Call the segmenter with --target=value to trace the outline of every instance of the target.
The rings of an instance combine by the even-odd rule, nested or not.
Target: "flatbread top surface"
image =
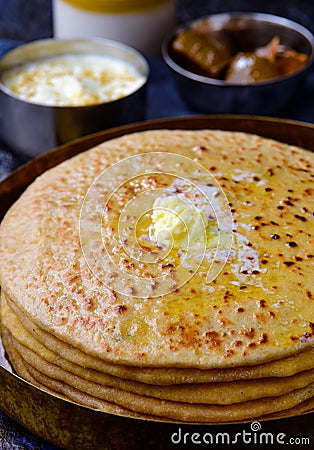
[[[2,222],[0,232],[0,284],[8,298],[37,325],[55,336],[87,353],[113,363],[151,367],[183,367],[207,369],[260,364],[285,357],[313,346],[314,293],[313,288],[314,209],[313,200],[314,155],[308,151],[254,135],[213,130],[191,131],[156,130],[127,135],[104,143],[65,162],[46,172],[31,185],[11,208]],[[193,202],[184,183],[198,188],[218,217],[207,216],[213,225],[209,234],[210,248],[203,248],[203,259],[192,253],[184,260],[187,252],[176,248],[169,253],[145,239],[136,242],[137,225],[144,230],[149,214],[135,217],[135,211],[151,210],[153,197],[180,193]],[[221,236],[222,246],[216,254],[217,237]]]

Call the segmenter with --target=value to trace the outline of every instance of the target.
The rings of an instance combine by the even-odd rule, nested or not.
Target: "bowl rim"
[[[6,52],[0,59],[0,92],[19,102],[41,108],[54,109],[82,110],[90,108],[96,108],[102,105],[113,104],[131,96],[136,93],[147,85],[150,75],[150,68],[147,60],[143,54],[132,46],[126,44],[112,39],[96,37],[86,38],[60,38],[50,37],[31,41],[20,44]],[[7,59],[14,58],[15,53],[25,51],[34,48],[47,45],[48,46],[58,45],[62,44],[102,44],[118,48],[127,52],[135,57],[140,64],[143,70],[143,82],[133,90],[126,95],[109,101],[104,101],[97,103],[85,105],[54,105],[35,102],[25,99],[11,91],[1,80],[1,74],[5,71],[23,64],[43,60],[46,57],[40,55],[38,57],[31,60],[15,64],[10,67],[3,67]],[[47,58],[71,53],[71,51],[65,51],[64,53],[48,54]],[[78,54],[92,54],[85,51],[75,53]],[[97,49],[93,54],[97,55]]]
[[[267,13],[235,11],[223,12],[205,15],[193,20],[183,23],[176,27],[164,37],[161,47],[161,53],[164,60],[167,65],[178,74],[194,81],[209,85],[242,89],[245,88],[252,88],[260,86],[276,84],[294,77],[309,70],[314,62],[314,34],[301,24],[285,17]],[[188,29],[195,25],[212,18],[230,19],[237,18],[247,18],[259,21],[277,24],[287,28],[290,28],[297,32],[305,38],[311,47],[311,52],[308,60],[304,66],[297,70],[289,74],[280,76],[267,80],[258,81],[253,83],[247,84],[231,83],[224,80],[208,77],[192,72],[176,63],[170,55],[169,50],[169,46],[174,37],[180,32]]]

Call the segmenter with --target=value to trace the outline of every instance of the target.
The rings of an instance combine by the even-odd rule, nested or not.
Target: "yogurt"
[[[65,54],[31,62],[6,71],[2,74],[1,81],[11,92],[22,99],[33,103],[52,106],[84,106],[113,101],[126,96],[137,90],[145,81],[145,77],[131,64],[111,56],[86,54]]]

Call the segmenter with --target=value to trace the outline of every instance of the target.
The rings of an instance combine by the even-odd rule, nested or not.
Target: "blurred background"
[[[177,0],[177,14],[178,22],[183,22],[211,13],[226,11],[254,11],[272,13],[286,17],[298,22],[314,32],[314,0],[308,0],[227,0]],[[52,36],[52,25],[51,0],[33,0],[29,1],[21,0],[0,0],[0,38],[4,39],[31,40]]]

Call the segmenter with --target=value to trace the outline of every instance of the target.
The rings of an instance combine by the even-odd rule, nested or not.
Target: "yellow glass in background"
[[[91,11],[101,13],[110,13],[121,14],[148,11],[146,10],[155,9],[166,3],[170,3],[169,0],[103,0],[64,0],[64,2],[70,4],[75,7],[88,11]]]
[[[57,0],[53,0],[53,20],[54,36],[58,38],[102,37],[116,40],[132,46],[147,55],[156,55],[160,53],[161,42],[166,33],[172,29],[176,21],[176,0]]]

